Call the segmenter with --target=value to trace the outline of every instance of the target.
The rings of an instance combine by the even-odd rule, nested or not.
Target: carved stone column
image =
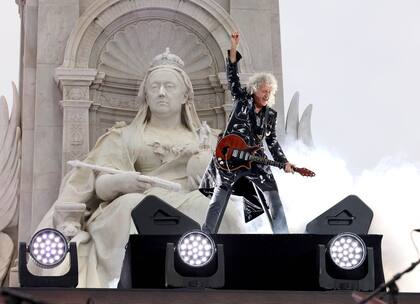
[[[70,69],[61,67],[56,69],[56,73],[55,78],[63,94],[63,98],[60,102],[63,110],[63,134],[62,157],[62,173],[63,177],[71,168],[67,164],[67,160],[80,159],[84,158],[89,151],[89,109],[92,103],[89,96],[89,88],[97,74],[97,69]]]
[[[232,97],[231,93],[228,87],[227,78],[226,73],[222,72],[224,73],[218,73],[218,77],[221,84],[224,90],[224,97],[225,95],[224,101],[223,108],[225,112],[225,115],[226,123],[228,119],[231,112],[233,108]],[[240,73],[241,86],[243,87],[247,84],[249,79],[252,75],[252,73]]]
[[[223,109],[225,114],[225,123],[228,121],[229,115],[232,110],[233,105],[232,102],[232,97],[228,88],[226,73],[224,72],[220,72],[222,73],[218,73],[218,79],[223,89],[224,93],[224,102],[222,106]]]

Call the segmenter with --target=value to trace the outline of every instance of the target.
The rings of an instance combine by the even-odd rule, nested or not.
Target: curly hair
[[[278,84],[276,79],[274,75],[270,73],[256,73],[250,77],[248,83],[246,87],[247,92],[251,95],[255,93],[262,84],[265,83],[271,86],[272,90],[271,89],[271,94],[268,102],[268,106],[273,106],[275,102],[275,98],[274,97],[278,87]]]

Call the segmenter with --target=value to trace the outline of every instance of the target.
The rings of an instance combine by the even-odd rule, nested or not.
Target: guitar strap
[[[265,114],[262,121],[262,134],[261,138],[257,133],[256,136],[260,139],[261,143],[261,148],[263,145],[263,141],[265,137],[266,133],[267,124],[268,120],[268,114],[269,110],[267,105],[265,109]]]
[[[266,106],[265,111],[264,119],[263,124],[263,134],[261,139],[261,143],[262,142],[266,134],[266,128],[268,120],[268,113],[269,111],[268,106]]]

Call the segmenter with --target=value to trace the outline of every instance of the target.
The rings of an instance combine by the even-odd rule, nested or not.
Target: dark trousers
[[[202,227],[203,232],[211,234],[217,233],[230,197],[233,188],[229,185],[223,184],[216,187],[210,202],[205,222]],[[271,215],[265,210],[269,219],[273,233],[277,234],[289,232],[285,215],[281,201],[277,190],[266,190],[261,192],[271,211]]]

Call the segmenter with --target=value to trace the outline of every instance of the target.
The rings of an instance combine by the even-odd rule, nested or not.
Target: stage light
[[[199,230],[193,230],[182,235],[175,248],[174,243],[167,243],[166,247],[165,268],[165,283],[166,287],[203,288],[220,288],[224,286],[225,280],[224,249],[222,244],[215,244],[211,237]]]
[[[67,241],[63,234],[56,230],[47,228],[39,231],[33,236],[29,244],[29,251],[30,255],[37,264],[38,265],[43,268],[53,268],[61,264],[65,257],[68,250],[68,246]]]
[[[351,233],[342,233],[333,238],[330,242],[329,249],[329,253],[334,263],[339,267],[343,269],[349,270],[357,268],[363,263],[366,257],[366,253],[367,251],[366,246],[362,239],[358,235]]]
[[[349,232],[344,232],[332,238],[326,246],[322,244],[318,244],[319,262],[319,282],[321,287],[327,289],[345,289],[369,291],[374,289],[374,284],[375,280],[374,273],[373,248],[367,247],[361,237],[356,234]]]
[[[76,244],[72,243],[68,244],[65,236],[55,229],[47,228],[35,233],[27,247],[25,242],[20,242],[19,247],[19,276],[21,287],[76,287],[78,283],[78,265]],[[66,274],[59,276],[38,276],[31,273],[27,267],[27,255],[28,251],[30,256],[38,267],[49,269],[59,266],[65,259],[68,252],[70,256],[70,269]]]
[[[208,264],[212,260],[214,256],[216,251],[216,247],[214,241],[206,234],[201,231],[191,231],[183,235],[180,239],[177,246],[177,251],[182,261],[188,265],[194,267],[202,267]]]

